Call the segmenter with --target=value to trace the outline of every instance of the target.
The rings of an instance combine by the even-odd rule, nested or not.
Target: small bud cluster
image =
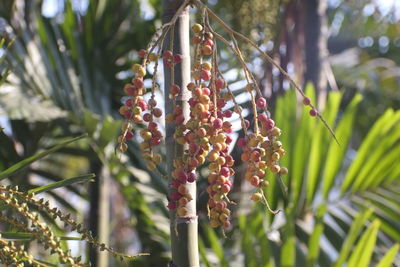
[[[30,211],[30,210],[26,202],[21,201],[18,197],[21,194],[15,189],[8,189],[1,187],[2,191],[6,193],[0,193],[0,202],[4,203],[9,207],[11,207],[29,221],[31,225],[28,232],[31,232],[38,242],[43,244],[45,249],[50,249],[50,253],[53,254],[53,253],[57,254],[60,262],[64,264],[67,263],[72,266],[84,266],[86,265],[80,262],[80,258],[72,257],[70,251],[64,251],[61,245],[60,238],[55,236],[55,235],[48,226],[44,223],[40,222],[38,215]]]
[[[39,220],[38,214],[30,210],[28,205],[32,205],[38,210],[45,213],[54,219],[58,219],[63,222],[66,226],[70,226],[72,231],[76,231],[81,235],[82,239],[101,250],[101,251],[106,250],[114,257],[122,260],[126,258],[129,259],[146,254],[131,255],[127,255],[119,253],[99,241],[93,237],[91,232],[83,228],[82,224],[78,223],[71,219],[70,214],[64,215],[58,208],[51,208],[49,202],[42,199],[38,200],[34,198],[34,194],[25,193],[18,191],[18,187],[13,188],[0,186],[0,204],[5,203],[9,207],[18,212],[24,219],[24,221],[9,217],[0,213],[0,221],[5,223],[23,232],[32,234],[32,236],[38,243],[42,244],[45,249],[49,249],[51,254],[57,254],[59,258],[60,263],[67,264],[70,266],[87,266],[81,262],[81,257],[72,257],[70,251],[65,251],[62,247],[60,238],[55,235],[49,226]],[[26,256],[22,260],[27,261]]]

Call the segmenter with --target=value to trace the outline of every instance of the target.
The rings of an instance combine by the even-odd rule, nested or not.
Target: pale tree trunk
[[[198,246],[198,226],[196,210],[196,182],[189,185],[189,190],[193,198],[187,206],[188,214],[185,218],[176,218],[175,212],[170,212],[171,247],[172,251],[172,261],[170,266],[179,267],[195,267],[199,266]],[[187,121],[189,116],[189,106],[187,102],[189,93],[186,86],[190,81],[190,58],[189,35],[189,10],[185,9],[178,19],[174,31],[174,54],[182,54],[183,58],[182,63],[175,65],[174,74],[174,78],[175,84],[179,85],[181,89],[181,93],[183,97],[177,100],[177,104],[182,105],[185,121]],[[166,153],[167,157],[166,162],[167,170],[170,182],[174,158],[181,156],[183,152],[184,148],[173,140],[173,134],[175,130],[175,125],[171,124],[166,124]],[[183,1],[179,0],[163,0],[163,22],[165,23],[170,21]],[[168,97],[171,84],[171,72],[170,68],[164,66],[165,92],[165,114],[171,113],[173,108],[173,103]],[[169,49],[169,38],[169,33],[164,43],[164,50]]]

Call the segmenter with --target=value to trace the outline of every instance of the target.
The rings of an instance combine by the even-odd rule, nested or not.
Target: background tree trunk
[[[184,218],[177,218],[174,211],[170,212],[171,247],[172,251],[172,259],[171,266],[188,267],[194,267],[199,266],[198,245],[198,226],[196,208],[196,183],[189,184],[189,190],[193,198],[187,206],[188,210],[188,215]],[[181,105],[186,122],[189,116],[189,106],[187,102],[189,93],[186,86],[190,81],[190,58],[189,35],[189,12],[187,7],[179,17],[175,26],[174,33],[174,54],[182,54],[183,62],[175,66],[174,75],[175,84],[179,85],[181,89],[181,99],[177,100],[177,104]],[[172,179],[170,175],[173,168],[173,160],[183,154],[184,147],[175,143],[172,137],[175,130],[175,125],[171,124],[166,124],[166,156],[167,172],[169,176],[169,180]],[[169,22],[183,1],[179,0],[163,0],[163,22]],[[165,114],[172,113],[173,104],[169,97],[169,89],[171,85],[171,72],[170,68],[164,66],[165,92]],[[169,41],[170,35],[169,33],[164,43],[164,50],[169,49]]]
[[[324,70],[326,70],[328,66],[328,60],[327,37],[328,33],[326,12],[327,6],[327,0],[305,0],[305,26],[304,30],[305,32],[305,59],[306,63],[305,82],[312,82],[316,89],[319,106],[324,105],[328,88],[328,80]]]

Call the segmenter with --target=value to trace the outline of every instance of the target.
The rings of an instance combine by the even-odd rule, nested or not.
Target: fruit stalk
[[[187,99],[190,94],[187,90],[187,85],[190,81],[190,64],[189,29],[189,11],[187,6],[179,16],[174,26],[174,30],[169,32],[164,43],[164,51],[169,49],[170,38],[173,38],[173,54],[182,54],[182,62],[175,65],[172,73],[170,67],[164,65],[164,76],[165,114],[169,114],[173,112],[173,101],[169,98],[172,82],[181,88],[180,94],[176,99],[176,104],[181,106],[183,111],[182,113],[186,122],[189,117],[189,107]],[[176,217],[176,210],[170,210],[170,221],[171,239],[172,259],[171,266],[178,267],[195,267],[199,266],[198,244],[198,225],[196,209],[196,183],[191,183],[187,185],[189,192],[193,199],[187,204],[187,214],[183,217]],[[172,181],[171,173],[173,170],[173,162],[175,158],[182,156],[186,148],[176,142],[173,138],[176,125],[173,123],[166,123],[166,163],[169,182]],[[184,1],[180,0],[163,0],[163,22],[166,23],[170,22]],[[170,36],[172,32],[174,36]]]

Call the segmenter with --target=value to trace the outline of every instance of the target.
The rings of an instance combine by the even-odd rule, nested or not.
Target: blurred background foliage
[[[230,25],[252,38],[301,84],[307,87],[307,93],[320,108],[329,125],[333,127],[340,143],[339,147],[321,123],[308,116],[308,110],[302,110],[295,93],[281,74],[274,68],[262,62],[256,53],[244,47],[251,69],[258,78],[271,107],[272,114],[283,131],[282,140],[287,152],[282,163],[290,169],[288,177],[271,177],[266,194],[272,206],[283,211],[274,217],[262,207],[249,205],[249,188],[242,182],[239,164],[234,182],[235,188],[232,197],[238,204],[234,209],[233,227],[226,237],[207,227],[202,180],[199,185],[200,249],[204,266],[369,266],[399,266],[400,218],[400,122],[399,68],[400,64],[400,6],[396,1],[336,0],[325,1],[275,0],[220,0],[207,3]],[[66,1],[62,0],[27,1],[16,0],[0,2],[0,31],[3,41],[0,50],[0,122],[4,131],[0,132],[0,171],[53,145],[65,138],[87,133],[89,137],[61,149],[2,182],[19,185],[22,190],[86,173],[96,173],[95,183],[73,185],[43,194],[63,209],[86,221],[88,228],[104,242],[125,253],[150,252],[152,257],[144,257],[134,262],[121,264],[101,253],[88,249],[84,243],[67,242],[74,253],[82,255],[96,266],[166,266],[169,259],[169,229],[168,214],[165,207],[167,184],[158,173],[145,170],[136,142],[131,143],[127,155],[115,155],[114,149],[121,122],[118,112],[123,84],[131,78],[130,65],[138,60],[137,51],[144,46],[161,21],[161,1],[111,0]],[[248,106],[248,100],[242,97],[243,86],[241,74],[228,51],[222,50],[220,65],[244,108]],[[57,221],[47,218],[52,225],[62,231]],[[240,154],[235,147],[233,154],[237,160]],[[0,226],[0,231],[7,231],[5,224]],[[33,243],[29,249],[36,250]]]

